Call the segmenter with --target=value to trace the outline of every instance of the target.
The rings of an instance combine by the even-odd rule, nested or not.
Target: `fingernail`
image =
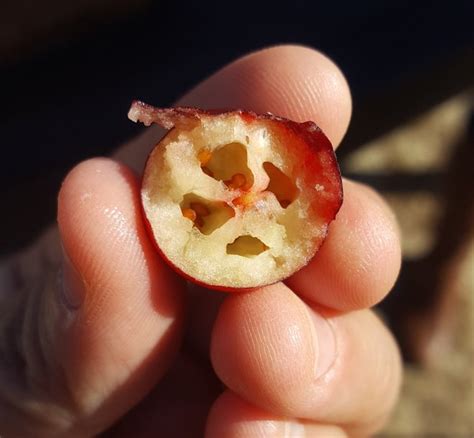
[[[300,423],[296,422],[287,422],[285,428],[285,433],[284,437],[287,438],[303,438],[306,436],[305,429],[304,425]]]
[[[315,328],[315,336],[314,338],[316,355],[315,374],[317,379],[326,373],[330,369],[336,358],[337,352],[337,345],[334,331],[328,320],[317,313],[313,309],[308,309]]]
[[[62,300],[65,306],[70,310],[75,311],[81,307],[85,293],[84,282],[81,276],[71,261],[65,249],[62,247],[62,252],[63,256],[60,277],[60,291]]]

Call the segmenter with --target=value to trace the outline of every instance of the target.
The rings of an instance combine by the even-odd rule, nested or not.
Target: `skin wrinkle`
[[[141,305],[130,306],[123,303],[120,312],[114,317],[110,317],[110,322],[105,326],[99,325],[103,330],[95,335],[99,338],[112,337],[110,344],[121,344],[125,345],[130,342],[130,335],[134,335],[137,332],[144,334],[144,339],[149,339],[152,346],[154,341],[156,331],[164,332],[169,328],[173,321],[172,317],[161,316],[158,327],[154,318],[152,319],[143,316],[143,311],[136,309],[143,309]],[[100,318],[101,308],[107,305],[110,295],[117,292],[102,290],[99,296],[104,296],[104,299],[96,302],[94,310],[92,314],[92,319]],[[117,349],[114,354],[116,360],[125,362],[129,355],[126,349]],[[120,332],[113,334],[109,333],[107,328],[109,325],[121,327]],[[142,297],[147,300],[147,293]],[[128,368],[133,368],[130,364]],[[150,289],[147,286],[145,290]]]
[[[51,227],[44,235],[39,248],[41,254],[39,258],[44,264],[42,272],[48,272],[45,291],[42,295],[39,308],[36,314],[36,328],[39,334],[39,340],[46,367],[49,392],[55,396],[63,405],[72,407],[72,393],[67,385],[66,374],[61,362],[58,358],[60,355],[58,351],[58,331],[64,332],[71,325],[71,312],[64,312],[64,302],[61,298],[63,284],[59,280],[57,273],[61,272],[59,267],[62,263],[60,238],[56,227]]]
[[[47,255],[41,249],[37,251],[37,262],[41,267],[40,271],[50,272],[48,277],[38,276],[33,283],[36,289],[23,290],[22,293],[27,301],[24,305],[24,312],[21,326],[18,332],[21,343],[20,350],[25,358],[26,368],[26,377],[30,387],[42,391],[49,391],[55,388],[48,383],[49,377],[47,370],[56,369],[57,365],[52,359],[53,344],[52,339],[58,319],[57,310],[58,303],[53,299],[51,305],[45,297],[55,294],[56,283],[54,273],[57,269],[49,259]],[[50,324],[44,324],[43,319],[49,317]]]
[[[77,237],[74,240],[74,247],[75,261],[74,266],[77,272],[82,273],[75,266],[85,266],[96,270],[93,254],[89,251],[88,240],[89,242],[90,231],[87,229],[90,228],[90,224],[94,222],[91,218],[96,215],[97,206],[96,201],[87,207],[90,213],[86,218],[80,218],[75,215],[69,217],[67,227],[76,230]],[[86,292],[89,288],[86,278],[93,276],[88,273],[84,272],[81,276],[85,286]],[[64,250],[68,253],[70,261],[72,261],[70,254],[73,248],[69,249],[64,241]],[[61,221],[58,226],[61,230]]]
[[[288,335],[286,338],[289,342],[289,343],[294,345],[296,347],[301,343],[302,337],[301,333],[301,329],[298,324],[291,324],[287,326],[286,331]]]
[[[257,369],[261,372],[265,372],[265,356],[267,355],[273,359],[272,362],[277,359],[278,356],[273,344],[266,342],[263,344],[263,348],[260,348],[262,339],[265,339],[265,326],[261,325],[255,326],[255,324],[251,324],[252,318],[247,309],[244,306],[243,319],[243,328],[242,332],[246,335],[245,339],[248,339],[248,347],[250,351],[254,352],[253,358]],[[262,315],[262,320],[266,317],[264,312]]]
[[[293,351],[296,350],[298,340],[301,341],[304,336],[297,324],[293,324],[291,328],[285,327],[284,333],[271,333],[274,326],[274,324],[269,324],[269,327],[266,327],[265,333],[261,333],[261,336],[259,340],[259,345],[265,345],[265,339],[272,337],[272,342],[266,344],[266,350],[262,352],[262,358],[260,362],[260,371],[265,374],[265,364],[272,363],[273,365],[272,373],[270,374],[273,384],[276,385],[281,381],[281,375],[288,375],[292,367],[290,363],[286,361],[282,361],[282,357],[286,356],[285,354],[281,354],[281,344],[286,343],[283,353],[287,350]],[[293,346],[289,341],[293,341]]]
[[[291,78],[287,92],[291,97],[292,93],[296,98],[292,102],[292,107],[290,107],[290,113],[298,114],[302,112],[302,109],[310,108],[310,112],[317,113],[314,102],[318,102],[321,101],[321,93],[319,83],[314,89],[310,89],[307,87],[308,81],[308,75],[306,75],[297,82],[296,82]],[[303,122],[309,121],[300,117],[298,121]],[[315,122],[318,124],[318,120],[312,120]]]
[[[130,349],[124,348],[117,348],[117,344],[124,347],[129,343],[131,338],[120,330],[114,333],[107,332],[106,327],[102,327],[105,331],[105,335],[110,336],[112,340],[107,341],[103,332],[94,334],[100,339],[101,345],[101,350],[95,362],[89,369],[88,373],[89,377],[89,382],[85,390],[79,394],[83,407],[87,407],[86,411],[83,408],[83,415],[92,414],[100,405],[110,391],[110,388],[120,387],[124,382],[136,368],[143,358],[142,354],[130,354]],[[134,335],[139,332],[142,337],[141,346],[140,350],[145,353],[155,346],[157,327],[153,322],[148,319],[136,319],[134,327]],[[159,332],[166,332],[173,322],[172,318],[169,318],[160,325]],[[124,320],[117,315],[118,322],[111,324],[117,327],[123,327]],[[113,372],[109,372],[109,367],[113,369]],[[93,338],[88,342],[94,342]],[[145,340],[149,341],[147,343],[143,342]],[[104,369],[104,362],[106,366]]]
[[[246,322],[249,329],[247,335],[249,338],[249,350],[254,352],[254,365],[258,373],[266,373],[266,357],[270,358],[270,362],[273,363],[278,360],[278,352],[273,344],[269,342],[264,342],[262,348],[262,340],[266,339],[265,332],[264,334],[265,328],[260,326],[256,328],[249,325],[247,321]],[[277,382],[273,373],[269,373],[268,375],[272,384]]]
[[[252,71],[252,74],[247,76],[246,80],[241,82],[243,82],[242,89],[246,90],[246,100],[251,100],[252,96],[251,89],[252,91],[251,81],[267,84],[264,93],[269,95],[274,96],[283,91],[279,88],[275,80],[275,76],[274,70],[270,70],[261,68],[261,69]]]
[[[318,336],[320,335],[317,332],[309,312],[312,311],[307,307],[306,312],[308,318],[309,330],[311,334],[309,338],[313,341],[311,343],[313,354],[312,353],[313,367],[313,372],[315,377],[317,377],[318,365],[319,367],[321,352],[319,346]]]
[[[41,392],[47,390],[49,377],[47,373],[48,365],[53,365],[47,358],[47,352],[43,350],[40,338],[40,331],[41,327],[38,315],[42,314],[42,292],[45,293],[49,282],[46,278],[34,293],[30,291],[28,295],[29,299],[25,311],[20,331],[21,349],[22,353],[26,359],[25,375],[28,386],[35,391]]]
[[[288,107],[285,113],[288,114],[294,114],[298,116],[292,118],[297,121],[305,122],[307,118],[301,116],[302,109],[306,107],[305,102],[307,98],[308,92],[300,81],[296,81],[291,75],[288,79],[287,86],[283,87],[279,86],[277,80],[269,89],[271,94],[276,96],[280,95],[282,97],[274,102],[274,106],[277,106],[280,99],[288,103]],[[308,107],[312,108],[312,104]]]
[[[130,226],[129,221],[121,211],[116,207],[104,209],[104,214],[110,220],[111,224],[110,228],[107,228],[109,237],[111,242],[111,252],[115,255],[120,254],[121,256],[118,260],[127,260],[129,264],[134,266],[141,273],[145,273],[146,265],[143,250],[141,247],[139,239],[132,226]],[[127,248],[127,254],[122,254],[123,248]],[[117,265],[121,265],[120,261]]]
[[[278,108],[278,101],[281,99],[290,103],[290,107],[289,109],[291,112],[291,104],[293,103],[294,99],[291,94],[287,89],[280,87],[278,79],[274,80],[277,76],[273,71],[270,75],[271,80],[268,84],[265,91],[269,95],[274,96],[271,107]],[[265,79],[265,75],[261,75],[260,82],[264,83]],[[289,82],[289,87],[291,86],[291,82]],[[280,95],[280,98],[276,97]]]
[[[91,308],[87,313],[92,320],[100,315],[104,306],[106,306],[112,294],[118,293],[118,291],[106,286],[114,283],[115,273],[108,270],[106,271],[102,268],[100,264],[96,264],[96,268],[94,273],[96,280],[94,285],[89,287],[89,289],[93,288],[95,292],[89,291],[93,298],[89,304]],[[125,264],[136,267],[138,273],[144,272],[145,268],[144,256],[140,249],[136,244],[138,240],[127,237],[123,239],[119,232],[119,240],[132,240],[131,245],[127,245],[127,251],[119,252],[120,256],[116,257],[116,266],[122,266]],[[110,246],[111,253],[118,253],[114,248],[121,249],[120,243],[119,243],[112,238],[112,243]],[[142,278],[140,286],[146,286],[142,289],[148,290],[150,285],[148,281]],[[110,234],[115,236],[114,230],[109,230]],[[142,299],[149,299],[144,293]],[[101,293],[97,293],[100,289]]]
[[[274,319],[269,318],[265,328],[266,328],[267,336],[261,332],[260,345],[265,344],[265,338],[273,337],[273,342],[266,345],[271,345],[272,347],[273,356],[269,356],[269,362],[275,364],[281,364],[281,354],[279,354],[278,347],[284,343],[285,347],[293,351],[298,351],[306,339],[305,332],[300,326],[301,324],[295,322],[289,325],[285,325],[282,333],[274,331],[274,328],[281,320],[286,321],[290,321],[294,320],[292,313],[284,309],[278,309],[278,314]],[[284,363],[284,368],[278,367],[275,374],[275,380],[278,380],[279,375],[286,375],[288,370],[285,368],[291,364],[287,363]],[[261,371],[264,372],[265,368],[264,366]],[[268,358],[265,359],[268,363]]]
[[[336,78],[332,75],[325,75],[324,78],[320,78],[316,81],[314,77],[308,75],[307,86],[305,89],[308,97],[307,103],[313,108],[313,111],[316,111],[316,107],[320,109],[318,111],[333,114],[333,109],[328,106],[329,102],[323,97],[326,95],[337,95],[340,85],[341,77]]]
[[[400,373],[400,364],[397,354],[397,350],[393,348],[393,341],[387,342],[392,336],[386,329],[372,330],[380,327],[380,321],[370,312],[365,310],[354,312],[349,316],[339,316],[333,319],[339,333],[339,337],[342,341],[341,352],[333,368],[335,375],[335,380],[327,387],[325,396],[331,401],[331,408],[318,396],[317,405],[312,408],[317,409],[320,414],[332,422],[337,421],[347,427],[368,428],[364,418],[376,418],[390,410],[395,399],[394,392],[398,386],[393,381],[387,380],[387,386],[383,386],[384,379],[380,379],[379,372],[386,373],[386,367]],[[362,357],[365,363],[370,358],[370,367],[358,372],[350,366],[353,362],[360,363]],[[340,390],[348,379],[353,381],[352,392]],[[357,335],[364,326],[364,331],[376,334],[375,339]],[[369,403],[361,403],[356,407],[353,402],[355,391],[358,395],[359,399],[369,401]],[[386,346],[374,354],[373,343]],[[389,351],[394,355],[394,362],[387,359]],[[308,412],[308,419],[312,419],[312,413]],[[377,382],[377,385],[370,385],[370,381]],[[358,417],[354,415],[354,411],[358,413]],[[354,418],[361,418],[360,422]],[[392,365],[397,362],[397,366]]]
[[[58,320],[55,307],[59,304],[56,300],[46,300],[50,295],[55,294],[56,282],[54,276],[50,274],[45,280],[40,273],[58,262],[54,259],[50,260],[51,252],[44,252],[41,247],[33,252],[22,253],[18,257],[23,260],[32,258],[33,262],[21,266],[28,266],[28,271],[22,270],[30,281],[18,283],[24,285],[33,284],[37,286],[37,291],[17,290],[10,297],[17,299],[19,305],[14,312],[9,306],[11,319],[13,325],[21,314],[21,322],[15,330],[18,340],[22,343],[18,351],[22,356],[22,360],[25,365],[25,379],[13,373],[2,375],[3,382],[0,388],[6,388],[7,392],[2,394],[1,411],[10,413],[10,421],[15,415],[22,416],[29,415],[31,419],[29,424],[23,426],[35,434],[52,429],[61,429],[66,427],[71,423],[72,414],[63,407],[71,404],[66,392],[58,392],[58,387],[49,381],[53,369],[57,379],[56,384],[60,379],[61,372],[57,363],[53,361],[51,338],[56,330]],[[41,324],[46,312],[51,316],[51,325]],[[11,363],[15,363],[17,359],[11,357]],[[9,333],[3,327],[1,333]],[[55,271],[50,269],[51,274]],[[0,420],[2,416],[0,411]]]
[[[385,265],[381,265],[377,270],[374,270],[374,265],[378,267],[381,255],[382,253],[384,258],[400,260],[400,255],[396,255],[399,248],[393,245],[394,237],[397,233],[395,222],[385,220],[384,208],[378,199],[372,198],[372,207],[374,211],[370,215],[374,217],[379,217],[382,221],[374,221],[370,227],[368,225],[366,221],[361,222],[360,226],[353,226],[353,230],[349,236],[349,241],[353,241],[356,246],[360,240],[363,234],[364,250],[358,260],[358,263],[353,265],[354,269],[354,278],[362,278],[371,276],[376,278],[380,278],[380,281],[390,276],[386,274]],[[386,286],[387,293],[391,288],[393,283]],[[398,274],[398,269],[392,279],[392,283]],[[348,290],[351,290],[351,285],[347,284]],[[357,295],[353,298],[357,300]],[[357,305],[357,301],[353,304]]]
[[[97,200],[97,205],[88,206],[92,213],[87,217],[86,222],[78,220],[77,228],[82,225],[84,237],[78,240],[82,243],[82,247],[79,251],[80,254],[86,254],[85,259],[81,262],[81,266],[87,266],[91,271],[87,277],[96,279],[93,285],[88,285],[87,289],[91,292],[92,288],[96,290],[102,290],[101,294],[93,293],[86,293],[86,296],[93,297],[87,305],[90,312],[87,312],[89,318],[93,319],[102,312],[104,306],[108,302],[110,294],[116,293],[107,285],[113,284],[116,276],[116,270],[104,270],[103,265],[104,262],[96,263],[98,257],[89,251],[87,242],[95,240],[103,242],[109,242],[109,251],[117,259],[116,266],[120,266],[126,264],[136,267],[139,273],[143,273],[145,269],[144,255],[139,245],[138,238],[123,212],[120,211],[117,206],[113,207],[102,207],[99,200]],[[88,224],[96,221],[95,217],[102,213],[111,225],[102,228],[106,236],[92,236],[84,230],[92,229]],[[126,251],[122,250],[126,247]]]
[[[281,90],[280,93],[282,95],[282,99],[288,102],[288,114],[299,114],[301,106],[301,92],[299,86],[290,79],[287,90]],[[299,121],[303,122],[302,118],[298,117],[296,121]]]
[[[312,324],[307,315],[306,309],[299,299],[292,294],[286,295],[285,287],[279,284],[267,288],[271,290],[280,290],[276,294],[281,297],[277,300],[272,299],[268,292],[260,291],[258,296],[249,297],[240,304],[240,312],[244,314],[237,320],[247,329],[239,330],[237,352],[242,348],[247,352],[239,365],[233,372],[224,367],[221,377],[226,382],[236,391],[245,394],[250,387],[259,393],[258,399],[264,403],[271,404],[279,410],[283,404],[287,410],[293,410],[292,401],[298,398],[298,394],[307,383],[308,376],[314,376],[314,359],[308,363],[307,358],[313,351],[313,345],[308,335],[309,330],[307,324]],[[231,375],[236,372],[244,373],[244,386]],[[270,307],[262,302],[270,300],[279,303],[278,307]],[[275,401],[275,388],[284,393],[284,398],[278,396]],[[281,321],[294,321],[290,325]],[[253,369],[254,371],[247,373],[245,369]],[[291,361],[286,360],[287,357],[292,357]],[[290,301],[298,305],[290,305]],[[224,374],[231,373],[227,378]],[[264,376],[263,382],[258,381]],[[220,368],[217,363],[218,374]],[[247,366],[246,361],[251,361]]]
[[[107,229],[116,244],[125,244],[124,247],[130,244],[134,245],[139,242],[134,229],[129,225],[128,220],[120,209],[116,206],[112,207],[106,207],[102,210],[104,215],[111,223],[111,227]]]

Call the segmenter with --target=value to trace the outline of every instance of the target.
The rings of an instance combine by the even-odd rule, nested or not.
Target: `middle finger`
[[[297,294],[310,301],[340,311],[347,311],[371,307],[380,301],[391,289],[398,275],[401,263],[401,253],[398,229],[395,218],[383,199],[373,190],[367,186],[344,179],[344,202],[334,221],[329,228],[328,237],[316,255],[307,266],[285,281]]]

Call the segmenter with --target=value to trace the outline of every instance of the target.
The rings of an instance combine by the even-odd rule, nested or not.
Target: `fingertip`
[[[81,162],[70,171],[64,180],[58,196],[58,213],[57,218],[63,246],[73,264],[88,281],[89,286],[103,286],[103,280],[113,281],[114,277],[120,277],[119,267],[123,267],[132,276],[131,281],[144,286],[143,282],[150,275],[159,277],[164,286],[176,285],[176,276],[172,274],[156,253],[143,222],[140,203],[138,178],[128,167],[112,159],[99,157]],[[141,277],[133,278],[134,273]],[[121,286],[118,281],[115,286]]]
[[[322,128],[335,147],[339,144],[345,133],[349,124],[352,109],[351,96],[348,84],[342,72],[333,61],[320,52],[308,47],[296,45],[280,45],[254,52],[242,57],[218,71],[179,100],[178,105],[195,106],[209,108],[244,108],[260,113],[270,112],[299,122],[314,121]]]
[[[93,194],[89,191],[84,189],[89,186],[90,177],[101,173],[108,168],[112,167],[116,168],[119,164],[108,158],[93,158],[81,162],[73,167],[68,173],[62,182],[58,197],[58,215],[57,217],[60,229],[69,226],[69,222],[73,219],[73,215],[69,214],[70,211],[75,209],[77,205],[91,198]]]
[[[344,202],[335,220],[330,226],[327,239],[311,263],[296,274],[287,281],[291,288],[306,299],[333,309],[345,311],[371,307],[383,299],[393,286],[398,276],[401,264],[401,249],[398,225],[393,214],[382,197],[366,185],[350,181],[344,179]]]
[[[220,379],[231,389],[241,395],[249,395],[260,406],[265,406],[270,410],[291,412],[298,408],[300,394],[306,390],[307,382],[315,379],[318,353],[314,334],[315,330],[306,305],[281,282],[255,291],[229,297],[222,305],[213,329],[211,344],[211,359],[215,370]]]

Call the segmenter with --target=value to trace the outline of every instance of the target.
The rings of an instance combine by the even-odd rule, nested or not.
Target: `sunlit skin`
[[[383,199],[367,186],[343,179],[344,201],[324,243],[310,263],[285,281],[243,293],[225,294],[186,284],[158,255],[143,218],[140,180],[147,157],[166,131],[154,126],[119,149],[112,158],[93,158],[80,163],[69,172],[58,195],[58,223],[24,251],[9,258],[0,275],[0,355],[0,435],[26,437],[106,437],[279,438],[288,436],[325,437],[366,437],[382,429],[395,404],[401,380],[399,351],[390,332],[369,308],[388,294],[400,268],[400,248],[396,221]],[[278,46],[241,57],[204,81],[180,100],[176,105],[206,108],[247,108],[259,113],[271,112],[299,122],[315,120],[336,148],[345,134],[352,113],[349,87],[337,65],[321,53],[301,46]],[[190,202],[210,203],[193,197],[174,207],[182,222],[192,229],[193,222],[180,209],[190,208]],[[249,238],[234,243],[245,246]],[[212,210],[223,207],[211,203]]]

